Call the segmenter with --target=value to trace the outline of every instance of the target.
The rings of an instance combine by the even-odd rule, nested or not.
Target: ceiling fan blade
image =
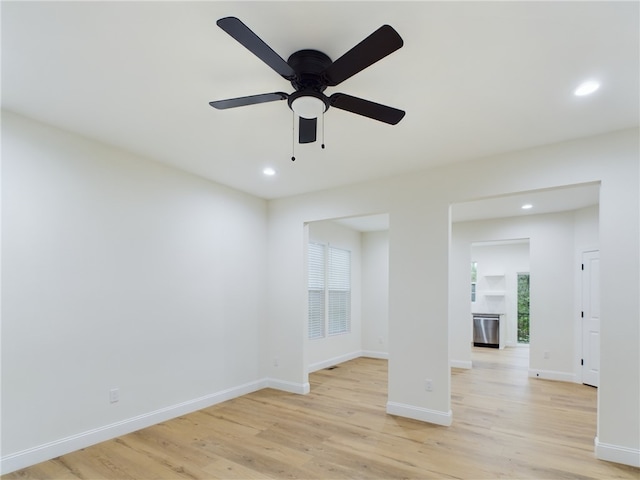
[[[290,80],[295,76],[295,72],[287,63],[284,59],[280,56],[241,21],[235,17],[226,17],[218,20],[217,25],[260,59],[285,79]]]
[[[392,125],[397,124],[405,115],[405,111],[341,93],[336,93],[329,97],[331,106],[340,109],[344,110]]]
[[[254,95],[209,102],[211,106],[217,109],[225,109],[256,104],[288,99],[288,95],[283,92],[273,92],[275,93],[270,93]]]
[[[316,141],[317,122],[317,118],[308,119],[301,117],[299,119],[299,143],[311,143]]]
[[[335,86],[400,48],[403,46],[403,41],[399,34],[389,25],[384,25],[335,61],[325,70],[324,74],[329,86]]]

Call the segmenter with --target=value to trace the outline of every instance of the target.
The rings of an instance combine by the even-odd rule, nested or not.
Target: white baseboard
[[[455,368],[468,369],[472,369],[472,361],[455,360],[451,359],[449,363],[450,363],[450,367]]]
[[[550,380],[569,382],[576,383],[576,378],[575,374],[566,372],[553,371],[547,370],[529,369],[528,374],[529,377]]]
[[[633,449],[599,442],[598,437],[595,437],[595,454],[598,459],[632,466],[636,467],[640,467],[640,449]]]
[[[304,383],[297,383],[270,378],[266,380],[266,387],[275,389],[291,393],[305,395],[310,392],[310,385],[308,382]]]
[[[310,373],[326,368],[357,358],[363,355],[361,351],[355,351],[357,352],[352,352],[311,364],[308,367],[308,372]]]
[[[97,428],[4,456],[0,460],[0,474],[5,474],[108,440],[211,406],[268,387],[268,380],[259,380],[187,401]]]
[[[389,357],[388,352],[377,351],[363,350],[360,356],[369,358],[380,359],[388,360]]]
[[[420,407],[393,402],[387,402],[386,410],[388,414],[411,418],[417,420],[444,426],[450,426],[452,423],[452,411],[445,412],[432,410]]]

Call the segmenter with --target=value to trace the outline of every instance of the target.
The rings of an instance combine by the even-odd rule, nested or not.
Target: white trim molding
[[[362,357],[378,359],[388,360],[388,352],[364,350],[362,351],[356,351],[311,364],[308,367],[308,372],[310,373],[343,363],[354,359]]]
[[[360,352],[362,357],[378,359],[388,360],[389,356],[388,353],[389,352],[364,350],[364,351]]]
[[[594,443],[595,445],[595,456],[600,460],[608,461],[628,465],[635,467],[640,467],[640,449],[635,449],[609,444],[599,442],[598,437],[595,437]]]
[[[352,352],[311,364],[308,367],[308,372],[310,373],[343,363],[354,359],[363,356],[361,351],[355,351],[357,352]]]
[[[451,368],[472,369],[472,361],[457,360],[451,359],[449,363]]]
[[[529,369],[528,376],[532,378],[538,378],[547,380],[551,380],[569,382],[576,383],[576,376],[574,373],[555,371],[547,370]]]
[[[310,392],[310,385],[308,382],[304,383],[297,383],[270,378],[266,380],[266,387],[275,389],[291,393],[305,395]]]
[[[452,411],[445,412],[428,409],[421,407],[394,402],[387,402],[386,410],[388,414],[395,415],[444,426],[450,426],[452,423]]]
[[[163,408],[107,425],[73,435],[4,456],[0,460],[0,474],[5,474],[108,440],[208,407],[238,397],[266,388],[268,384],[266,380],[259,380]]]

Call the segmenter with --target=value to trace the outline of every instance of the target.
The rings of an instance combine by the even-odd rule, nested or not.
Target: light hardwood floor
[[[3,476],[3,479],[195,479],[303,478],[307,479],[370,478],[434,478],[493,479],[497,478],[572,479],[640,479],[640,469],[596,460],[593,453],[596,428],[596,389],[587,386],[527,378],[527,348],[501,350],[474,348],[472,370],[452,369],[452,407],[455,423],[450,427],[442,427],[385,414],[387,387],[387,361],[361,358],[310,375],[311,394],[302,396],[267,389],[239,398]]]

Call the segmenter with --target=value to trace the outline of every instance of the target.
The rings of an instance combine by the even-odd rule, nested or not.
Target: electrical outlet
[[[549,351],[545,351],[544,354],[544,359],[549,359],[550,356],[550,352]]]
[[[383,337],[380,336],[378,339],[378,342],[381,346],[383,343]]]
[[[426,379],[425,382],[425,390],[429,392],[433,391],[433,383],[431,379]]]
[[[275,368],[279,366],[279,359],[280,358],[276,357],[275,356],[273,364]]]
[[[119,402],[119,390],[118,388],[114,388],[109,391],[109,397],[110,403],[115,403]]]

